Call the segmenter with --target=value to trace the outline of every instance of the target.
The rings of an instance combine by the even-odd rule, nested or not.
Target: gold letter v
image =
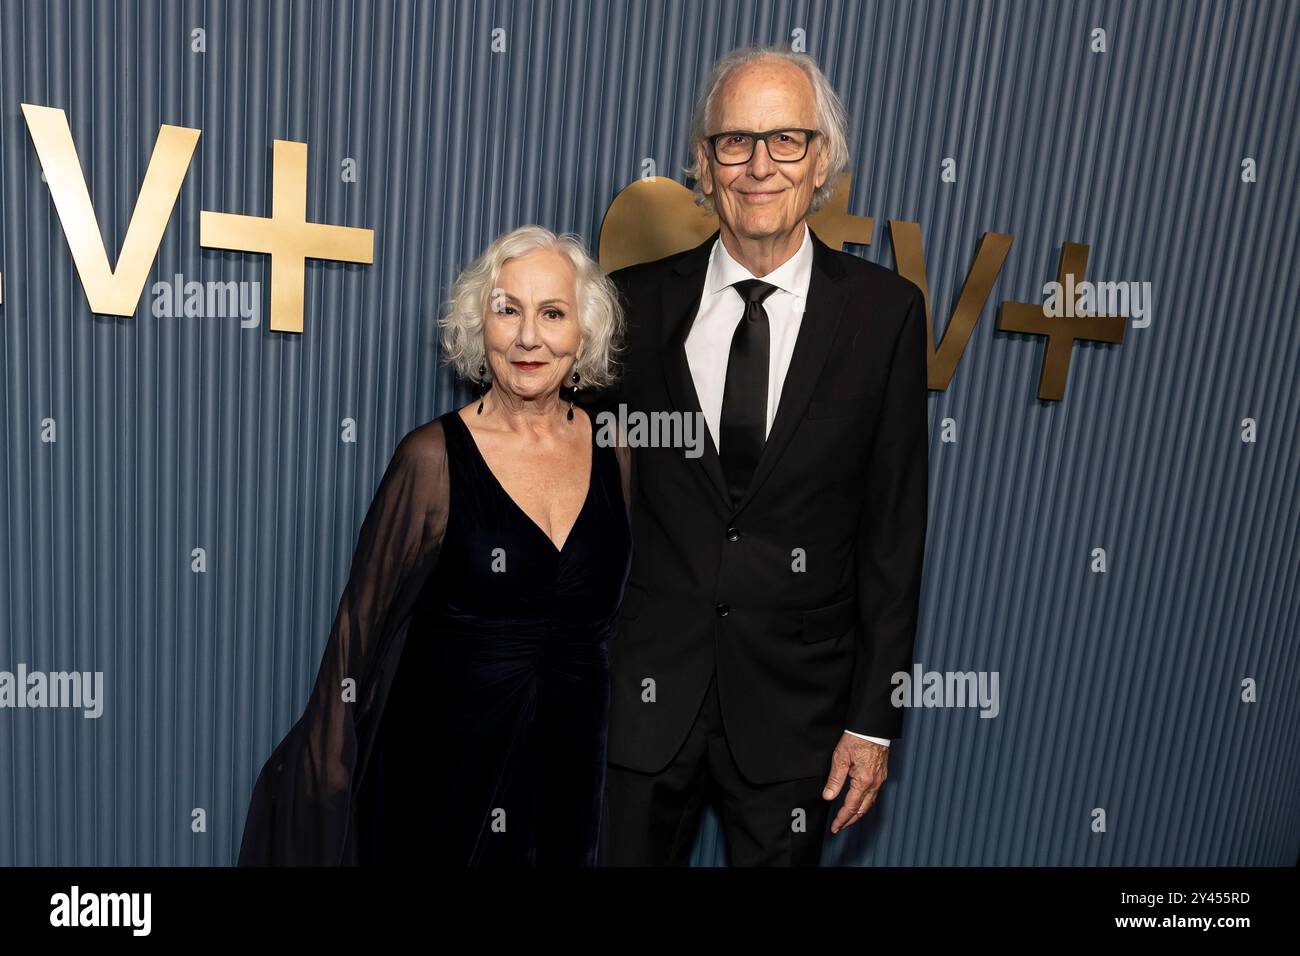
[[[92,313],[128,316],[134,315],[201,131],[193,128],[162,124],[130,221],[116,271],[111,268],[64,110],[22,103],[21,106]]]

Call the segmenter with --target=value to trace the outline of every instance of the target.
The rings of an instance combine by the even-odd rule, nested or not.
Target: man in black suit
[[[717,211],[721,228],[695,249],[612,273],[627,310],[629,346],[620,387],[596,407],[627,413],[676,413],[707,422],[703,455],[672,447],[632,447],[634,560],[611,654],[612,681],[604,861],[611,865],[686,864],[706,798],[717,797],[731,865],[817,865],[832,800],[845,794],[831,832],[861,820],[885,780],[889,741],[900,733],[903,712],[891,704],[892,674],[912,668],[927,515],[926,309],[919,288],[893,271],[828,247],[809,230],[805,217],[828,199],[847,160],[844,108],[812,59],[778,48],[737,50],[716,65],[694,122],[696,201]]]

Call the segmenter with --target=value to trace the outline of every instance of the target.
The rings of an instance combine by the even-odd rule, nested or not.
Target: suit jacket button
[[[728,615],[730,609],[728,603],[720,603],[716,605],[716,612],[718,616],[723,617]]]
[[[734,527],[729,527],[726,532],[727,540],[731,542],[734,542],[738,540],[740,536],[740,532]]]

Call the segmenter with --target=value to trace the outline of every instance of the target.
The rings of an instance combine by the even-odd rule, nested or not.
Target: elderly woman
[[[443,358],[483,389],[479,399],[411,430],[398,445],[364,521],[346,586],[307,710],[267,762],[256,784],[240,854],[240,864],[595,865],[602,807],[609,694],[607,649],[630,566],[626,449],[597,442],[597,428],[573,398],[578,388],[610,384],[622,320],[615,291],[576,239],[526,225],[499,238],[455,281],[449,313],[441,320]]]

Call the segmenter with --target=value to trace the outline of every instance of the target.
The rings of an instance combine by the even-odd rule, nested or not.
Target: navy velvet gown
[[[595,866],[604,789],[609,691],[608,647],[630,565],[631,540],[619,465],[614,449],[598,445],[593,421],[590,485],[575,524],[560,549],[511,499],[487,465],[462,417],[454,410],[442,416],[450,492],[446,526],[437,561],[417,599],[358,798],[356,827],[360,863],[389,865],[442,863],[460,866]]]
[[[609,701],[608,646],[630,567],[631,545],[627,505],[630,465],[627,448],[600,444],[595,421],[579,422],[592,428],[590,477],[585,502],[561,549],[506,494],[486,464],[464,420],[453,410],[408,432],[395,450],[359,531],[351,565],[310,698],[301,716],[267,759],[254,786],[239,852],[240,866],[429,865],[595,865],[602,814]]]

